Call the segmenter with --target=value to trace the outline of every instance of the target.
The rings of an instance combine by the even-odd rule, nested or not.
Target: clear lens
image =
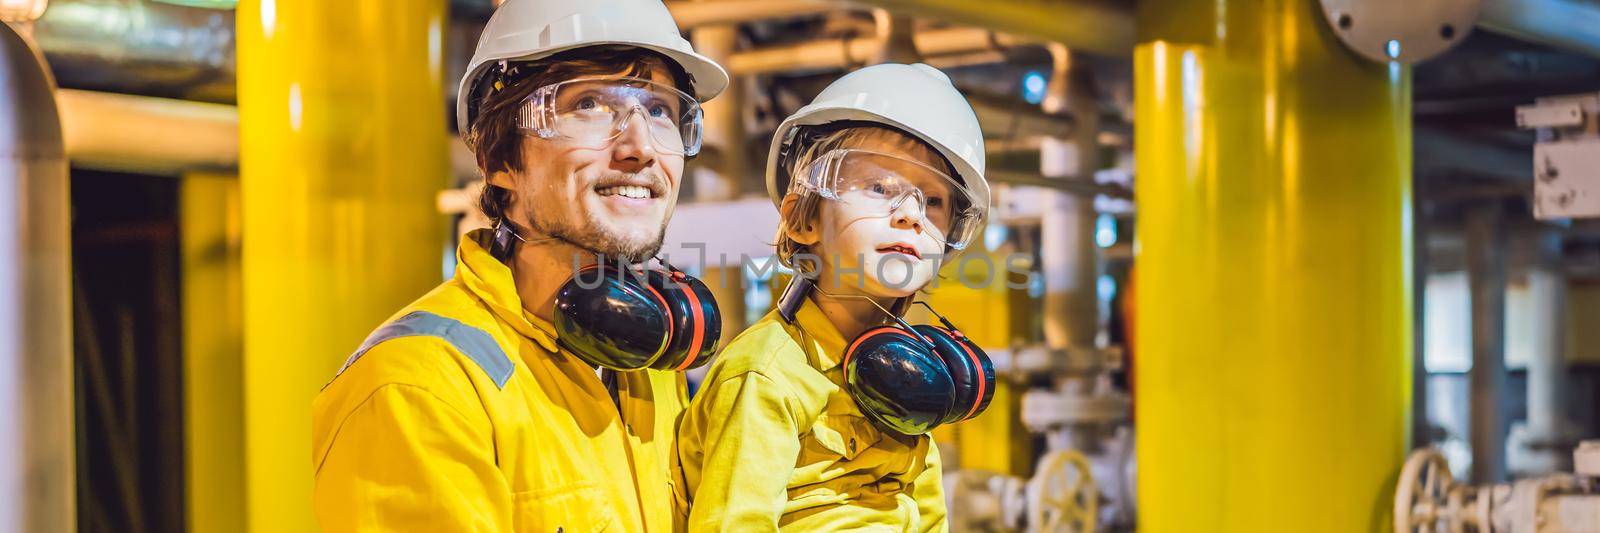
[[[560,138],[579,145],[601,148],[629,130],[644,128],[655,149],[666,153],[695,155],[700,147],[701,110],[698,101],[673,87],[638,78],[596,78],[565,81],[540,88],[525,101],[519,117],[519,126],[546,138]]]
[[[913,160],[893,155],[854,149],[842,149],[829,152],[811,163],[791,185],[792,190],[808,190],[833,200],[864,207],[888,216],[898,211],[907,211],[923,219],[925,227],[931,229],[935,236],[954,248],[963,249],[971,240],[983,218],[983,210],[968,189],[942,171]]]

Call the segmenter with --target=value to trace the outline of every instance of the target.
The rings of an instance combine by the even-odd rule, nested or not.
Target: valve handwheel
[[[1404,465],[1397,483],[1394,506],[1394,524],[1396,532],[1434,533],[1454,530],[1459,531],[1460,520],[1450,520],[1450,497],[1455,484],[1445,458],[1435,449],[1430,447],[1414,451]]]
[[[1091,473],[1087,459],[1081,453],[1070,450],[1050,452],[1041,460],[1037,473],[1028,485],[1028,522],[1030,532],[1057,532],[1090,533],[1095,531],[1098,518],[1099,489]]]

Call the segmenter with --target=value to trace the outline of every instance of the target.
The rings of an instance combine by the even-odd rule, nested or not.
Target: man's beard
[[[579,249],[602,256],[609,261],[621,261],[631,264],[639,264],[655,256],[660,249],[664,238],[666,222],[662,223],[653,238],[637,243],[630,243],[607,232],[591,214],[584,224],[576,227],[564,221],[550,221],[542,219],[535,209],[530,209],[527,216],[535,232],[559,240]]]

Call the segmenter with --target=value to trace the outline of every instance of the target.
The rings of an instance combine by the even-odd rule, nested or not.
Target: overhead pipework
[[[53,97],[54,83],[40,54],[8,24],[0,24],[0,89],[0,215],[0,452],[0,531],[70,531],[75,529],[75,457],[73,379],[69,305],[70,265],[68,172],[63,147],[61,128]]]
[[[235,60],[234,11],[143,0],[52,0],[43,16],[34,23],[34,37],[50,62],[60,85],[67,87],[219,102],[234,100]]]

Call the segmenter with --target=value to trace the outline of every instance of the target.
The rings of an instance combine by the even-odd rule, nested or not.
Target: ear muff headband
[[[904,331],[899,328],[892,326],[877,326],[858,336],[846,349],[841,364],[844,365],[849,363],[857,348],[865,341],[873,337],[885,334],[900,334],[905,335]]]

